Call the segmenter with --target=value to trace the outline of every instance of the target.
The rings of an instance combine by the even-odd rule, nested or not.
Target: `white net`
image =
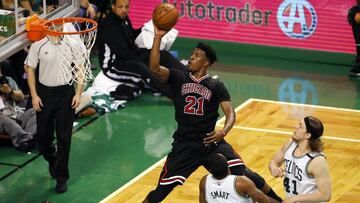
[[[58,22],[49,24],[46,28],[51,31],[55,31],[63,33],[62,35],[58,36],[46,35],[55,46],[58,62],[60,65],[60,70],[58,71],[57,78],[60,81],[64,83],[73,84],[74,82],[84,84],[94,79],[91,68],[90,53],[93,46],[95,42],[97,30],[95,29],[91,30],[95,24],[89,21],[77,21],[67,22],[65,21],[60,23]]]

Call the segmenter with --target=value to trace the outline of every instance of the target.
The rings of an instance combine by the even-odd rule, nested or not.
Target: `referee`
[[[72,79],[71,72],[64,80],[60,81],[56,78],[61,68],[57,58],[55,45],[50,41],[48,37],[43,38],[43,39],[32,44],[27,59],[25,63],[28,67],[28,82],[32,99],[32,106],[37,112],[37,125],[38,129],[37,140],[40,151],[48,163],[50,175],[56,179],[56,186],[55,191],[58,193],[63,193],[67,191],[67,181],[69,178],[69,171],[68,166],[72,131],[75,114],[75,108],[79,106],[83,86],[80,81],[77,85],[76,92],[72,85],[68,85],[67,81]],[[35,70],[37,66],[39,70],[38,82],[35,76]],[[54,139],[54,129],[56,133],[56,149],[53,143]]]

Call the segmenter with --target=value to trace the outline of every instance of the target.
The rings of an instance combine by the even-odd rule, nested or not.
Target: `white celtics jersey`
[[[236,176],[232,175],[228,175],[225,179],[219,180],[215,179],[210,173],[206,178],[205,191],[205,196],[207,203],[236,203],[234,202],[241,203],[251,203],[253,202],[251,198],[249,197],[244,197],[238,194],[236,190],[235,185]]]
[[[284,188],[287,196],[291,196],[301,194],[309,194],[314,192],[318,190],[316,183],[314,178],[309,176],[307,172],[307,168],[309,164],[312,159],[318,156],[323,156],[323,154],[318,152],[310,152],[302,156],[295,156],[294,153],[295,150],[298,145],[293,140],[285,153],[285,169]]]

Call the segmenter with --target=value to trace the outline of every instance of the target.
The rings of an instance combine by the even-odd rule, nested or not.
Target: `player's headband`
[[[313,117],[309,116],[307,117],[305,117],[304,120],[306,126],[307,132],[311,134],[311,138],[309,138],[314,140],[317,139],[321,136],[322,136],[323,132],[323,126],[320,120],[317,119]],[[315,127],[312,125],[314,122],[318,122],[319,123],[319,127]]]

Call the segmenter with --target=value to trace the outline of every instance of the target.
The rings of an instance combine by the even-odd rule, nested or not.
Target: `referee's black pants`
[[[37,86],[37,92],[42,101],[43,106],[40,112],[37,112],[37,126],[38,142],[40,151],[44,157],[55,169],[55,177],[58,182],[66,182],[69,178],[69,174],[68,165],[70,149],[73,124],[75,116],[75,109],[71,108],[72,99],[75,94],[74,87],[69,85],[50,87],[39,84]],[[54,129],[56,132],[56,142],[57,150],[55,154],[55,148],[53,144],[54,138]]]

